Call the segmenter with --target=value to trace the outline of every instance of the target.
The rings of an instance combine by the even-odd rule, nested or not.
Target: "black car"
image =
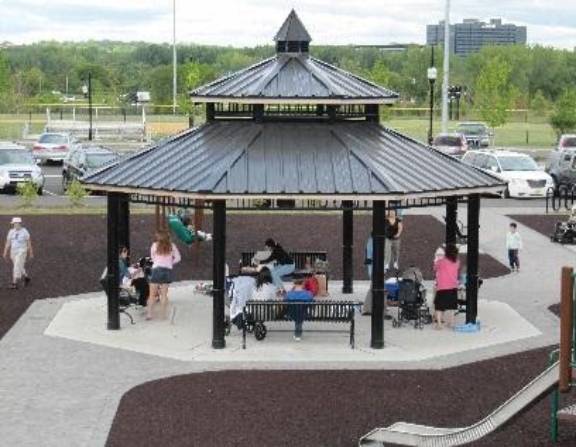
[[[63,189],[66,190],[72,181],[80,178],[91,171],[118,160],[121,157],[116,153],[106,148],[95,146],[90,147],[83,147],[73,151],[64,159],[63,164],[62,179]]]

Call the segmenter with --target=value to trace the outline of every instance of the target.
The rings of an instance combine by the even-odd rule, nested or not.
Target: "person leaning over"
[[[9,231],[7,236],[3,255],[6,260],[10,259],[13,264],[12,284],[8,288],[17,289],[19,280],[23,280],[25,286],[29,284],[30,279],[25,269],[26,257],[33,258],[33,252],[30,234],[22,225],[22,219],[19,217],[14,217],[11,221],[12,228]]]
[[[260,261],[260,264],[265,264],[269,269],[274,283],[278,290],[284,291],[282,276],[292,274],[295,269],[295,265],[294,261],[283,248],[280,244],[271,239],[266,239],[265,244],[267,249],[271,250],[271,253],[269,257]]]
[[[159,294],[162,312],[162,318],[166,318],[166,313],[168,301],[168,292],[169,286],[173,279],[172,274],[173,266],[181,261],[181,255],[176,245],[171,242],[170,234],[163,230],[156,232],[155,241],[152,245],[150,251],[153,264],[152,266],[150,280],[150,289],[147,306],[147,320],[152,319],[153,313],[153,307]]]

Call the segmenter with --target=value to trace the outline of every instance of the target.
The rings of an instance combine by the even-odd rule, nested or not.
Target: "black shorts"
[[[457,310],[458,306],[458,289],[450,289],[448,290],[442,290],[436,291],[436,294],[434,302],[435,310],[439,311],[452,310]]]
[[[150,284],[170,284],[172,281],[172,270],[168,268],[160,267],[156,267],[151,270]]]

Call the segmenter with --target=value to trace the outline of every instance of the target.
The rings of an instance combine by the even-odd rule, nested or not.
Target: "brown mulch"
[[[515,220],[520,223],[548,237],[553,233],[556,222],[566,220],[566,216],[552,215],[509,215],[508,217]]]
[[[483,418],[546,368],[548,349],[541,349],[439,371],[363,371],[351,370],[329,371],[230,371],[183,375],[150,382],[137,386],[123,396],[108,438],[107,447],[144,446],[246,446],[355,447],[360,437],[376,427],[383,427],[398,421],[403,421],[443,427],[455,427],[469,425]],[[480,446],[552,446],[549,437],[549,417],[550,401],[546,398],[493,434],[471,445]],[[576,446],[576,427],[564,423],[560,425],[560,447]]]
[[[83,216],[79,215],[47,215],[43,216],[25,216],[24,223],[31,233],[36,257],[27,266],[32,279],[29,287],[15,291],[5,289],[10,277],[9,264],[2,262],[0,268],[0,336],[4,335],[34,299],[64,296],[100,290],[98,282],[106,262],[106,217],[102,215]],[[227,260],[233,272],[237,267],[241,252],[260,248],[267,237],[273,237],[289,250],[327,250],[332,279],[340,279],[342,274],[341,257],[341,239],[342,225],[341,216],[296,214],[290,215],[269,214],[231,215],[227,219]],[[444,238],[444,225],[429,216],[408,216],[405,220],[405,230],[401,251],[401,264],[405,266],[416,265],[422,268],[425,277],[432,278],[431,266],[434,253]],[[175,270],[177,280],[192,279],[210,279],[212,275],[212,243],[202,243],[195,248],[181,247],[184,261]],[[132,215],[131,220],[131,241],[133,260],[147,254],[154,228],[154,217],[149,215]],[[355,218],[354,274],[356,279],[367,279],[363,263],[365,242],[371,229],[371,216],[360,215]],[[480,261],[481,275],[486,278],[507,274],[509,269],[489,256],[482,255]],[[0,216],[0,229],[8,230],[10,216]],[[211,217],[205,218],[205,230],[211,231]]]

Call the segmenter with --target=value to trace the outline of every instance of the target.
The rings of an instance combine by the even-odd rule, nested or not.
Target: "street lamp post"
[[[92,104],[92,89],[91,72],[89,72],[88,75],[88,86],[87,90],[88,96],[88,100],[89,122],[89,127],[88,140],[91,141],[93,140],[93,125]]]
[[[429,83],[430,90],[429,93],[430,98],[429,109],[429,119],[428,140],[428,144],[432,146],[433,138],[433,124],[434,102],[434,85],[437,78],[437,70],[434,65],[434,45],[431,48],[431,62],[430,67],[427,71],[427,76]]]

